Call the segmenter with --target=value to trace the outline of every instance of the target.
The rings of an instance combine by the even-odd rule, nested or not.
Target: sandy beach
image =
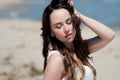
[[[43,66],[42,47],[42,40],[40,35],[41,33],[40,26],[41,28],[41,23],[40,21],[24,20],[18,20],[12,19],[14,20],[6,19],[0,19],[0,80],[42,80],[42,70]],[[120,80],[120,53],[119,55],[120,49],[120,42],[119,44],[120,36],[120,30],[115,30],[116,34],[116,36],[114,40],[104,48],[97,52],[91,55],[92,56],[94,57],[94,64],[97,71],[97,80]],[[89,30],[83,27],[82,32],[85,35],[83,36],[89,37],[94,36],[94,33],[93,33]]]
[[[39,21],[21,20],[9,20],[5,19],[7,20],[0,20],[0,80],[34,80],[42,80],[41,77],[41,71],[43,63],[43,59],[41,54],[42,46],[41,48],[42,42],[40,36],[41,32],[40,29],[41,23]],[[31,79],[35,77],[33,76],[35,75],[36,77],[38,73],[39,76],[34,78],[36,78],[37,79]]]
[[[18,19],[14,18],[10,19],[6,19],[2,18],[4,19],[0,19],[0,80],[43,80],[43,75],[42,71],[43,67],[43,62],[44,60],[42,54],[42,39],[40,35],[41,33],[41,29],[40,31],[41,25],[41,21],[30,20],[26,19]],[[116,36],[112,42],[102,49],[95,53],[91,55],[94,59],[94,64],[97,71],[97,80],[120,80],[120,42],[119,44],[120,38],[120,30],[113,30],[116,32]],[[36,2],[37,1],[39,2],[44,0],[4,0],[0,0],[0,12],[3,12],[9,10],[17,5],[19,5],[28,1]],[[95,36],[95,34],[87,28],[86,27],[84,28],[83,26],[82,30],[82,34],[87,38]],[[13,16],[16,16],[16,14],[13,14]]]

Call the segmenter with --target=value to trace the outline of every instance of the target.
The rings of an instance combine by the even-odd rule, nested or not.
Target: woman
[[[44,80],[95,80],[96,78],[96,72],[90,60],[91,58],[88,56],[92,53],[99,50],[109,43],[113,38],[114,38],[115,34],[113,31],[103,24],[93,19],[83,15],[79,13],[75,10],[71,1],[69,0],[52,0],[51,2],[46,8],[43,14],[42,24],[42,28],[43,46],[43,55],[45,59],[44,64]],[[97,34],[98,35],[90,39],[86,39],[86,40],[81,37],[80,27],[80,23],[82,23],[88,26],[91,30]]]

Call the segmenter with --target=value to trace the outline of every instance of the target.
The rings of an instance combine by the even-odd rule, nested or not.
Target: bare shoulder
[[[63,63],[63,58],[61,54],[57,52],[54,52],[54,54],[50,55],[48,61],[47,65],[48,64],[53,62],[62,63]]]
[[[44,74],[44,80],[60,80],[61,77],[63,73],[64,67],[63,59],[61,55],[57,53],[55,53],[51,55],[48,60],[46,68]]]

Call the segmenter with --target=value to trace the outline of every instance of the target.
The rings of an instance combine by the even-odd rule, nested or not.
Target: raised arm
[[[89,47],[89,49],[91,53],[96,51],[102,48],[106,45],[114,38],[115,34],[110,28],[103,24],[93,19],[83,15],[79,13],[80,17],[79,15],[81,21],[83,21],[81,22],[88,26],[91,30],[97,34],[97,36],[87,40]]]
[[[106,45],[114,38],[115,34],[110,28],[103,24],[95,20],[80,13],[74,8],[74,11],[77,17],[79,17],[82,23],[88,26],[91,30],[97,34],[97,36],[89,39],[85,41],[89,42],[88,43],[89,49],[92,54],[93,52],[97,51],[102,48]],[[71,0],[69,0],[70,5],[74,6],[73,1]]]

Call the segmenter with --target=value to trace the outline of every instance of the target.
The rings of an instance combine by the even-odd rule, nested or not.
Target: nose
[[[68,34],[69,32],[69,26],[65,24],[64,26],[64,30],[65,34]]]

